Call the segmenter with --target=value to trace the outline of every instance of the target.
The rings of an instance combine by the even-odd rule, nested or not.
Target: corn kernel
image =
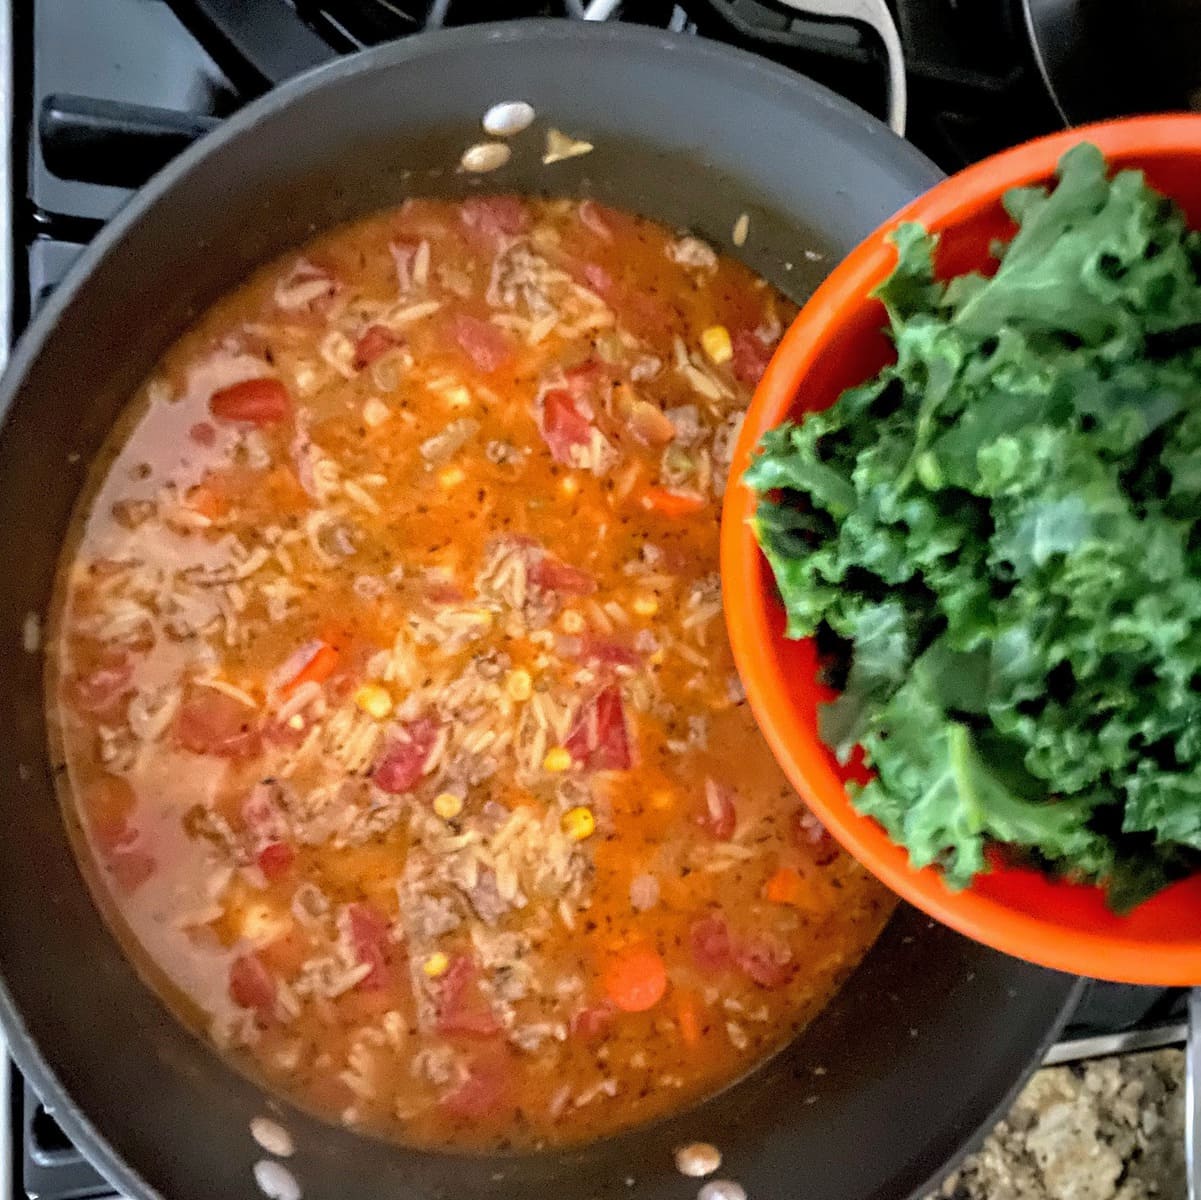
[[[584,619],[581,614],[573,610],[568,609],[563,612],[560,618],[560,625],[564,633],[571,635],[579,634],[583,631],[585,624]]]
[[[570,752],[564,746],[556,746],[548,751],[543,762],[544,769],[551,772],[561,772],[567,770],[571,765],[572,760]]]
[[[571,809],[564,813],[561,822],[561,827],[568,837],[576,841],[581,841],[592,835],[595,830],[595,819],[591,810],[585,807],[580,806]]]
[[[729,362],[733,355],[732,342],[728,331],[723,325],[715,325],[705,329],[701,334],[701,344],[706,354],[712,362],[719,365]]]
[[[567,496],[573,496],[577,494],[579,489],[579,482],[575,477],[570,475],[564,477],[560,482],[560,490]]]
[[[444,952],[438,951],[429,955],[422,964],[423,972],[430,978],[437,978],[445,973],[449,966],[449,958]]]
[[[373,684],[367,684],[357,690],[354,697],[355,704],[362,711],[377,720],[382,720],[389,716],[393,707],[391,697],[387,690],[381,686]]]
[[[438,481],[443,488],[449,489],[457,486],[463,482],[465,478],[465,472],[461,467],[454,465],[445,468],[438,473]]]
[[[449,406],[453,408],[461,408],[469,406],[471,402],[471,393],[465,386],[457,385],[444,390],[443,396]]]
[[[662,648],[651,653],[648,658],[649,663],[654,666],[661,665],[665,660],[665,652]]]
[[[444,820],[452,820],[460,814],[463,808],[463,800],[453,793],[446,792],[438,794],[433,802],[433,807],[437,815]]]
[[[659,605],[657,599],[652,596],[637,596],[632,603],[632,608],[635,613],[640,616],[649,617],[653,616],[659,611]]]
[[[305,727],[304,715],[297,713],[288,718],[286,723],[289,728],[295,731],[302,731]]]
[[[519,668],[510,672],[506,681],[506,691],[511,698],[516,701],[524,701],[529,699],[532,691],[532,682],[529,672]]]

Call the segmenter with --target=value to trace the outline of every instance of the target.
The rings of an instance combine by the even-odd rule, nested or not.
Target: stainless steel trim
[[[1105,1056],[1128,1053],[1184,1044],[1188,1039],[1188,1024],[1177,1023],[1153,1028],[1060,1042],[1051,1047],[1044,1059],[1044,1066],[1059,1065]]]
[[[12,155],[13,129],[14,77],[13,17],[11,0],[0,0],[0,370],[7,362],[13,336],[13,273],[15,246]],[[13,1197],[14,1169],[12,1146],[11,1077],[12,1068],[4,1032],[0,1029],[0,1197]]]
[[[14,261],[13,162],[12,158],[14,70],[13,53],[13,17],[11,0],[0,0],[0,369],[6,364],[14,334],[13,321],[14,292],[13,287]]]
[[[860,21],[873,28],[882,41],[886,54],[888,73],[888,123],[891,129],[900,136],[904,136],[907,122],[907,86],[903,48],[892,14],[884,0],[780,0],[781,3],[797,12]]]
[[[1189,992],[1188,1007],[1188,1037],[1186,1053],[1185,1092],[1185,1156],[1188,1200],[1201,1200],[1201,1180],[1197,1177],[1201,1168],[1201,1107],[1197,1090],[1201,1087],[1201,988],[1194,988]]]

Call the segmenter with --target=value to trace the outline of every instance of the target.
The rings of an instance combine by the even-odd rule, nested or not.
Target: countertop
[[[1186,1195],[1184,1156],[1184,1058],[1182,1050],[1168,1049],[1043,1069],[1034,1076],[1007,1116],[988,1137],[982,1147],[947,1178],[931,1200],[1182,1200]]]

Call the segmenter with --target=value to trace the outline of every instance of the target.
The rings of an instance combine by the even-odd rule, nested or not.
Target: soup
[[[890,913],[891,901],[799,805],[754,727],[725,640],[717,572],[718,507],[740,415],[792,308],[761,280],[701,242],[596,204],[491,196],[456,204],[419,200],[326,235],[225,298],[164,357],[103,464],[63,568],[51,697],[80,857],[134,960],[179,1014],[236,1061],[312,1111],[410,1143],[491,1149],[579,1142],[683,1107],[738,1077],[809,1022],[863,955]]]

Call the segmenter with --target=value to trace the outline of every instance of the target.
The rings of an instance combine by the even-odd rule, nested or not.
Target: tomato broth
[[[726,644],[717,571],[720,494],[742,413],[793,307],[745,268],[696,239],[594,203],[483,196],[460,203],[415,201],[331,233],[265,269],[212,309],[161,361],[111,448],[62,569],[50,702],[81,859],[137,963],[178,1014],[240,1064],[312,1111],[413,1144],[488,1149],[572,1143],[679,1109],[737,1078],[809,1022],[861,958],[892,910],[889,895],[837,847],[789,788],[753,724]]]

